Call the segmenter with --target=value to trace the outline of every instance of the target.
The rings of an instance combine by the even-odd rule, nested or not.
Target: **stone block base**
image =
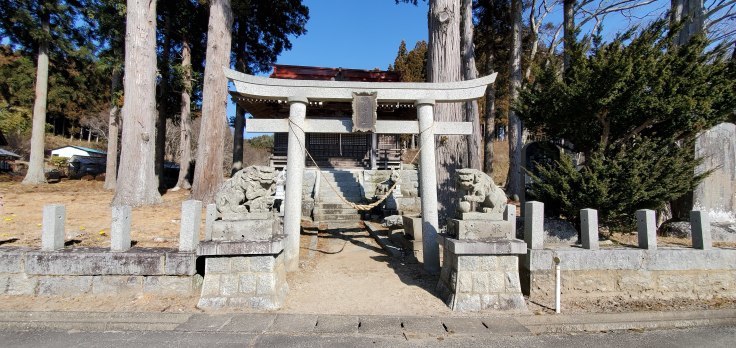
[[[288,291],[288,285],[286,279],[286,270],[283,259],[283,252],[276,254],[209,257],[205,260],[205,275],[198,307],[205,309],[234,308],[272,309],[278,309],[283,305]]]
[[[508,311],[523,311],[527,309],[521,290],[518,266],[518,256],[510,253],[504,254],[457,254],[449,247],[450,243],[456,240],[440,236],[440,241],[444,246],[444,258],[438,289],[445,302],[452,310],[466,312],[487,310]],[[484,249],[491,250],[511,250],[516,248],[492,247]],[[511,241],[499,241],[495,242],[482,242],[490,244],[500,244],[511,243]]]
[[[513,226],[511,222],[502,220],[478,219],[467,220],[459,219],[448,219],[448,233],[455,238],[462,240],[475,240],[498,239],[513,239],[515,236],[515,231],[513,231]]]
[[[212,230],[212,240],[219,241],[259,240],[269,240],[274,236],[274,232],[278,227],[276,220],[272,218],[267,218],[263,219],[226,220],[218,220],[213,223]]]

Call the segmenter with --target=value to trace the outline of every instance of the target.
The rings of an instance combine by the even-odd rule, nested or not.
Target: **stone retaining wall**
[[[58,251],[42,251],[32,248],[6,247],[0,249],[0,294],[11,295],[65,295],[127,293],[142,293],[176,295],[190,295],[199,293],[202,280],[201,276],[196,275],[196,254],[187,252],[179,252],[174,249],[151,249],[135,248],[125,252],[112,252],[104,248],[85,248],[65,249]]]
[[[730,249],[701,250],[680,248],[661,248],[656,250],[622,249],[586,250],[569,248],[571,249],[551,249],[529,250],[528,256],[522,258],[522,289],[533,300],[549,301],[554,298],[555,276],[552,258],[560,257],[562,298],[571,296],[588,300],[609,299],[617,297],[635,300],[683,298],[687,299],[736,298],[736,250]]]

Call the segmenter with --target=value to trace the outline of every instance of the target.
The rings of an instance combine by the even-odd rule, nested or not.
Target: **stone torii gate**
[[[438,236],[437,182],[435,152],[435,135],[467,135],[472,133],[472,124],[468,122],[434,122],[434,105],[438,103],[476,100],[483,96],[488,85],[495,81],[496,74],[477,79],[457,82],[439,83],[356,82],[276,79],[253,76],[226,69],[225,74],[235,87],[236,94],[245,97],[285,101],[289,103],[289,119],[249,119],[246,128],[247,132],[288,132],[288,139],[284,210],[284,231],[286,235],[285,258],[287,270],[293,271],[298,269],[303,175],[305,167],[305,133],[352,133],[354,128],[353,119],[347,117],[343,119],[328,119],[306,118],[307,104],[314,101],[353,102],[360,96],[371,96],[373,103],[413,103],[417,106],[417,121],[399,121],[373,120],[372,131],[377,134],[420,134],[420,189],[423,226],[423,256],[425,270],[436,274],[440,270]]]

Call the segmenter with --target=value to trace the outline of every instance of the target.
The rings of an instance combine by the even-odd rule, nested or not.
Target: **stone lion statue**
[[[376,189],[373,196],[380,197],[388,193],[394,183],[400,181],[400,176],[398,171],[392,169],[389,179],[376,185]]]
[[[465,168],[467,169],[459,169],[456,173],[456,181],[457,195],[459,199],[458,212],[463,213],[471,212],[472,208],[472,202],[478,203],[478,211],[483,213],[502,214],[506,208],[507,202],[507,198],[503,190],[498,187],[488,175],[479,170]]]
[[[273,168],[265,166],[249,166],[239,171],[224,183],[216,194],[215,199],[217,210],[221,213],[224,220],[231,220],[241,218],[248,213],[261,212],[269,212],[272,208],[274,199],[272,197],[275,192],[275,179],[279,173]]]

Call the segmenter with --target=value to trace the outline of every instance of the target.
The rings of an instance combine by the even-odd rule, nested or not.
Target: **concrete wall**
[[[173,249],[133,249],[127,252],[111,252],[103,248],[82,248],[53,252],[40,251],[36,249],[11,247],[12,248],[0,248],[0,294],[13,295],[70,295],[87,294],[142,293],[177,295],[199,294],[202,278],[196,274],[196,254],[178,252]]]
[[[681,298],[690,299],[731,298],[736,299],[736,250],[726,249],[701,250],[678,248],[650,250],[636,249],[618,249],[588,250],[572,248],[568,249],[552,249],[530,250],[527,256],[521,258],[522,265],[522,289],[531,299],[544,301],[553,299],[555,281],[554,274],[553,257],[559,257],[561,261],[562,279],[562,296],[593,300],[620,297],[633,300],[644,299],[668,299]]]

